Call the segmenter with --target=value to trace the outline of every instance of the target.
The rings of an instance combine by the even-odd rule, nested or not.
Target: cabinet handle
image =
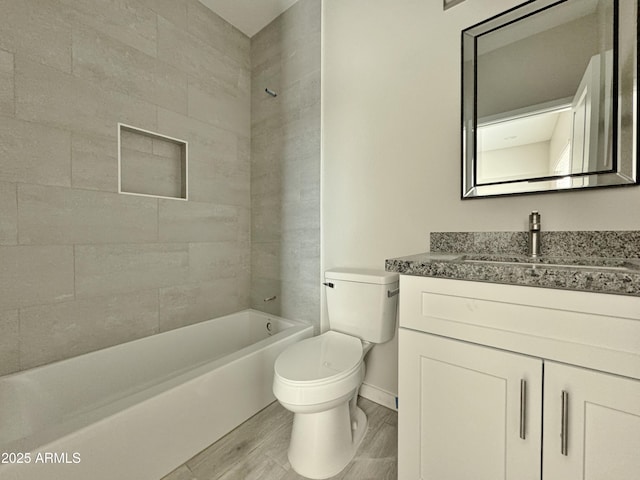
[[[519,435],[522,440],[526,439],[526,380],[521,378],[520,385],[520,416]]]
[[[568,457],[568,415],[569,393],[563,389],[562,394],[562,402],[561,425],[561,454]]]

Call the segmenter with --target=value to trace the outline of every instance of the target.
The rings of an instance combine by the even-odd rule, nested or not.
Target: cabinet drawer
[[[402,275],[400,282],[400,327],[441,335],[605,371],[640,379],[640,297],[632,297],[526,287],[408,276]]]

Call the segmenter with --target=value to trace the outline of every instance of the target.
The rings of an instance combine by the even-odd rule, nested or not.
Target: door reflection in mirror
[[[481,184],[595,172],[611,171],[613,159],[609,152],[611,137],[613,58],[613,9],[611,0],[583,0],[567,4],[570,8],[562,12],[546,9],[529,16],[526,22],[515,22],[480,36],[477,43],[477,183]]]

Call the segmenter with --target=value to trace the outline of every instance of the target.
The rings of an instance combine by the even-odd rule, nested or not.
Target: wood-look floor
[[[221,439],[186,462],[161,480],[287,480],[306,479],[292,470],[287,458],[287,452],[292,422],[293,414],[274,402]],[[368,430],[354,459],[339,475],[330,478],[337,480],[397,480],[397,412],[391,410],[360,397],[358,403],[368,417]]]

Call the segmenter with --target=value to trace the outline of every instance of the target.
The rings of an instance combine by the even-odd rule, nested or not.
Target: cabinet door
[[[423,479],[428,480],[540,480],[541,418],[542,392],[542,360],[400,328],[399,333],[399,427],[398,478],[405,480]]]
[[[640,381],[571,366],[545,362],[544,409],[543,480],[630,480],[640,478]],[[566,429],[566,437],[561,433]],[[563,436],[566,440],[563,449]]]

